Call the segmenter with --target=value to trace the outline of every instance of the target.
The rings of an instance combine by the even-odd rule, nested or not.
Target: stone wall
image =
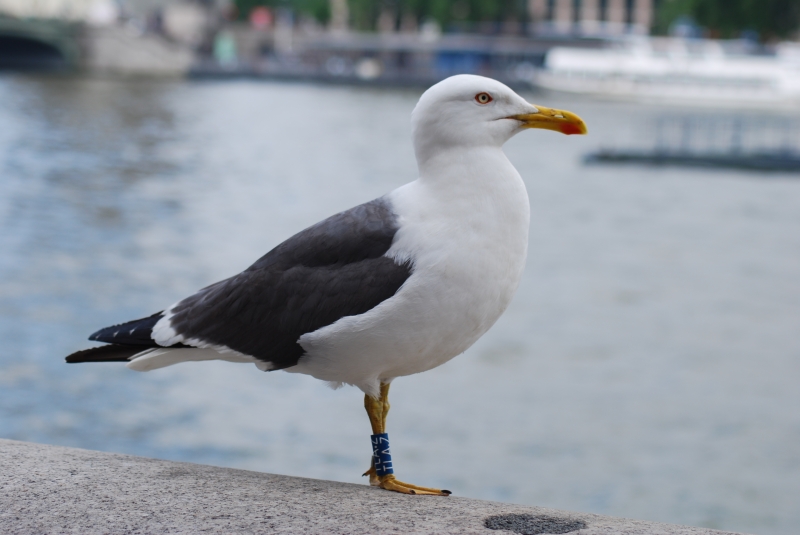
[[[401,495],[373,487],[284,476],[12,441],[0,439],[0,533],[16,534],[187,533],[371,534],[381,533],[448,534],[519,534],[573,533],[579,535],[733,535],[728,532],[639,521],[461,498]]]

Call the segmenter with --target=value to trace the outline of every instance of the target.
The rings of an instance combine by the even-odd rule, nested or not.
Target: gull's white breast
[[[529,201],[521,178],[501,150],[482,149],[478,154],[442,156],[441,161],[430,164],[421,178],[394,191],[387,196],[398,218],[400,227],[387,254],[399,262],[410,260],[414,265],[412,275],[394,296],[364,314],[342,318],[333,324],[302,336],[299,341],[306,352],[297,365],[285,371],[304,373],[332,382],[353,384],[373,394],[380,382],[424,371],[440,365],[463,352],[491,327],[507,307],[519,282],[524,267],[528,243]]]

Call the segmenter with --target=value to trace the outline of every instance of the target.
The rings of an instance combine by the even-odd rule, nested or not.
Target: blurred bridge
[[[81,49],[79,27],[73,22],[50,19],[26,19],[0,16],[0,70],[9,69],[49,70],[74,68],[79,65],[81,58]]]

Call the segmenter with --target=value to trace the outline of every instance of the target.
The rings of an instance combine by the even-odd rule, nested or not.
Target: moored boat
[[[692,102],[707,105],[762,107],[780,103],[800,106],[800,43],[782,43],[767,54],[745,41],[723,41],[699,39],[630,37],[613,43],[608,48],[590,49],[555,47],[548,52],[543,68],[538,72],[534,82],[537,86],[553,90],[629,99],[654,100],[661,102]]]

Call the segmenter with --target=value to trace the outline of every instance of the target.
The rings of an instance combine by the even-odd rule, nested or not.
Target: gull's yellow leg
[[[397,480],[393,474],[378,476],[373,462],[369,470],[362,475],[370,477],[370,485],[379,486],[384,489],[409,494],[432,495],[448,496],[452,493],[447,490],[442,490],[409,484]],[[365,407],[371,424],[374,435],[386,433],[386,420],[390,406],[388,399],[389,383],[381,384],[379,398],[374,398],[369,395],[365,395]]]
[[[374,434],[384,433],[386,425],[386,416],[388,413],[388,394],[389,384],[381,384],[379,397],[375,398],[365,393],[365,406],[371,425]],[[362,476],[369,476],[371,486],[381,486],[381,482],[376,472],[374,464],[371,459],[370,467]],[[384,400],[386,400],[386,407],[384,410]]]

